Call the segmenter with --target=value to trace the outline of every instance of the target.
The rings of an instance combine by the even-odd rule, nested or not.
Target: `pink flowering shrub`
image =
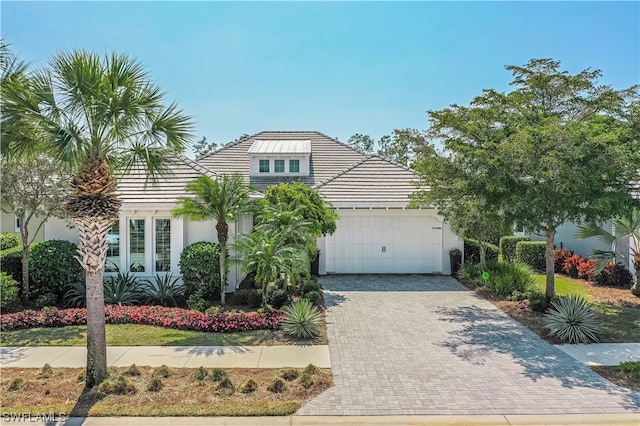
[[[188,330],[216,332],[233,332],[262,329],[277,329],[285,314],[280,311],[274,311],[267,313],[227,313],[209,314],[177,308],[173,308],[158,306],[130,306],[109,305],[105,307],[105,318],[107,324],[141,324]],[[71,309],[51,309],[40,311],[27,310],[20,312],[0,315],[0,330],[6,331],[24,328],[39,327],[59,327],[71,325],[86,325],[86,308],[73,308]]]

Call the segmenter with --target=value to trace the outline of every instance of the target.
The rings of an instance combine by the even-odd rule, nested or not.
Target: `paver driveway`
[[[640,394],[613,385],[511,319],[488,302],[474,295],[450,277],[413,275],[397,276],[366,275],[362,276],[328,276],[321,279],[325,292],[330,350],[335,386],[300,409],[298,414],[307,415],[475,414],[555,414],[640,412]]]

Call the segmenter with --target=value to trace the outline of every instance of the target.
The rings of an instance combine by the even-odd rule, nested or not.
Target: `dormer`
[[[311,149],[311,140],[255,140],[247,153],[250,157],[250,176],[309,176],[309,169]]]

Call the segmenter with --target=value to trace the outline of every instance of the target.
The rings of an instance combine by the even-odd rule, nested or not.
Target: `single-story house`
[[[226,146],[196,161],[183,157],[176,158],[172,166],[172,174],[161,177],[158,185],[145,185],[145,174],[133,172],[118,181],[118,193],[123,202],[120,219],[108,237],[109,248],[107,272],[118,269],[144,276],[169,272],[179,275],[179,256],[184,247],[198,241],[217,241],[214,223],[192,221],[171,217],[170,210],[174,207],[178,197],[187,195],[184,189],[188,182],[202,175],[239,174],[256,189],[254,196],[260,196],[272,183],[300,181],[316,189],[333,205],[339,217],[335,234],[317,239],[317,246],[320,253],[319,274],[343,273],[348,274],[371,273],[427,273],[450,274],[449,250],[463,247],[462,242],[449,228],[433,208],[409,209],[409,196],[415,189],[416,172],[377,156],[361,152],[335,139],[316,131],[294,132],[275,131],[258,133]],[[45,225],[45,239],[61,238],[77,242],[77,233],[66,222],[54,219]],[[232,238],[251,232],[253,224],[252,217],[242,217],[230,227]],[[242,276],[236,264],[230,271],[229,290],[233,291]]]

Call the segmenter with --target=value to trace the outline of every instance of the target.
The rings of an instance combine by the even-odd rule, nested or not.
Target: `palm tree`
[[[263,203],[258,213],[258,224],[255,229],[255,232],[262,232],[269,236],[281,234],[284,245],[295,246],[302,250],[305,250],[310,257],[314,257],[316,251],[315,242],[314,225],[312,221],[305,219],[299,209],[291,210],[280,204],[272,205],[274,204]]]
[[[101,56],[84,51],[73,51],[56,55],[48,67],[31,75],[29,90],[11,90],[3,102],[3,117],[16,117],[33,124],[47,135],[45,148],[57,160],[69,166],[75,174],[70,183],[72,194],[63,206],[74,220],[79,234],[78,259],[85,270],[87,289],[87,360],[86,387],[97,385],[105,379],[107,369],[104,313],[103,270],[107,251],[106,234],[119,215],[121,201],[114,193],[116,186],[115,172],[125,172],[133,167],[143,168],[151,181],[155,181],[159,173],[166,172],[169,159],[187,148],[192,127],[191,120],[172,103],[168,108],[163,105],[164,94],[151,80],[141,64],[126,55],[114,54]],[[3,149],[13,153],[24,153],[34,148],[25,140],[15,140],[3,145]]]
[[[290,277],[300,275],[308,270],[308,263],[298,245],[286,245],[284,235],[278,233],[271,235],[261,232],[253,232],[250,236],[240,241],[236,245],[243,257],[241,261],[245,272],[255,272],[255,281],[262,287],[263,306],[266,306],[267,289],[270,283],[274,282],[283,274]]]
[[[233,222],[241,213],[247,211],[249,203],[250,186],[243,182],[242,177],[238,175],[229,176],[224,175],[217,179],[204,175],[186,185],[186,191],[194,197],[179,197],[178,206],[172,210],[172,214],[177,217],[185,217],[192,220],[202,221],[215,220],[218,240],[220,247],[220,301],[224,305],[227,281],[226,276],[226,266],[229,222]]]
[[[619,251],[625,251],[630,253],[632,263],[635,270],[635,281],[630,290],[635,296],[640,296],[640,209],[633,209],[629,215],[613,219],[612,223],[613,233],[609,232],[593,223],[579,226],[577,234],[579,238],[597,237],[606,245],[612,247],[611,251],[601,250],[593,250],[594,256],[598,262],[597,269],[599,272],[603,269],[606,263],[615,261],[616,255]]]

